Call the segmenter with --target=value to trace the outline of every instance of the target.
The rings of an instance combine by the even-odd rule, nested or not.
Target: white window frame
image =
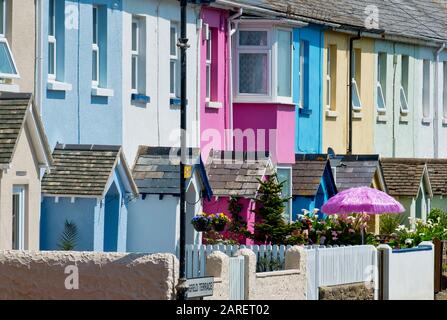
[[[179,49],[177,45],[175,47],[175,55],[171,55],[171,48],[169,45],[170,62],[169,66],[170,70],[170,82],[169,87],[170,97],[173,98],[178,98],[179,96],[179,68],[180,64],[179,59]],[[170,27],[170,31],[169,33],[171,38],[171,29],[174,28],[175,30],[175,43],[177,44],[179,36],[179,28],[177,22],[171,21]],[[174,63],[174,79],[172,79],[171,74],[171,64]],[[172,83],[174,88],[174,92],[171,91],[171,89]],[[170,45],[172,40],[173,39],[170,39]]]
[[[20,77],[15,60],[6,37],[6,0],[3,0],[2,4],[3,8],[3,18],[2,16],[3,22],[3,26],[2,24],[3,29],[3,33],[0,34],[0,42],[4,43],[6,46],[7,53],[8,53],[11,59],[15,72],[14,74],[6,73],[0,73],[0,78],[1,80],[6,79],[15,79],[20,78]]]
[[[331,45],[328,45],[327,49],[326,66],[326,74],[325,78],[326,82],[326,108],[327,110],[331,110],[331,104],[332,92],[331,87],[332,89],[331,69],[331,63],[332,65],[331,58]]]
[[[432,69],[433,65],[432,61],[428,59],[423,59],[422,62],[422,109],[422,115],[423,119],[430,119],[432,115],[432,96],[431,92],[432,88],[432,84],[431,82],[433,71]],[[426,75],[424,71],[426,63],[428,63],[428,84],[427,82]],[[427,112],[428,110],[428,115],[424,114],[426,110]],[[425,87],[428,85],[428,88]]]
[[[355,60],[356,54],[356,47],[353,51],[353,66],[351,83],[352,107],[353,111],[361,111],[362,109],[362,102],[359,89],[358,90],[358,85],[356,79],[356,58]],[[354,98],[354,91],[358,98],[359,104],[360,105],[354,105],[354,101],[353,96]],[[362,53],[360,49],[360,54]]]
[[[305,49],[306,41],[302,40],[300,40],[299,45],[300,46],[299,51],[299,107],[300,109],[304,109],[304,104],[305,84],[305,75],[306,77],[305,70]]]
[[[293,201],[292,196],[292,178],[293,174],[292,171],[293,171],[291,167],[277,165],[277,171],[280,170],[287,170],[289,173],[289,177],[287,182],[289,185],[290,198],[288,201],[288,206],[289,212],[284,212],[285,216],[287,214],[289,215],[289,219],[288,221],[285,219],[287,222],[291,222],[293,219],[293,214],[292,205]],[[283,197],[285,196],[283,195],[282,195]]]
[[[2,9],[3,14],[2,19],[2,23],[1,28],[2,26],[2,32],[0,32],[0,37],[5,37],[6,35],[6,0],[0,0],[1,4],[3,11]]]
[[[293,72],[294,66],[293,59],[294,61],[293,50],[293,30],[289,28],[279,27],[273,29],[275,36],[274,41],[275,39],[275,52],[274,50],[275,59],[273,63],[272,71],[274,71],[276,84],[275,87],[276,88],[274,97],[276,97],[276,101],[280,103],[292,103],[293,95]],[[277,54],[279,50],[279,44],[277,40],[277,36],[279,31],[288,32],[290,33],[291,40],[290,47],[290,55],[291,59],[290,64],[290,88],[291,88],[289,97],[279,95],[278,90],[279,86],[278,85],[278,77],[277,71],[278,63]]]
[[[236,99],[243,101],[251,101],[256,102],[256,98],[260,99],[265,101],[265,97],[266,98],[272,97],[272,48],[272,33],[273,29],[270,27],[261,28],[259,27],[252,27],[248,25],[240,26],[240,27],[237,33],[236,40],[236,75],[235,79],[236,87]],[[268,63],[267,64],[267,94],[244,93],[240,93],[239,73],[240,57],[241,54],[267,54]],[[260,31],[267,32],[267,46],[240,46],[240,31]]]
[[[131,42],[133,41],[133,34],[134,30],[133,28],[133,24],[136,24],[136,49],[132,48],[133,43],[131,43],[131,88],[131,92],[137,94],[138,92],[138,85],[139,87],[138,80],[139,75],[138,72],[138,65],[140,46],[140,19],[136,16],[132,17],[131,34]],[[135,60],[135,74],[133,74],[134,70],[133,69],[133,63]],[[132,84],[135,79],[135,89]]]
[[[14,196],[19,196],[19,213],[18,211],[19,216],[17,217],[18,221],[17,220],[18,226],[18,234],[16,234],[17,238],[16,248],[14,245],[14,236],[11,240],[12,242],[12,246],[13,250],[25,250],[25,210],[26,206],[25,187],[23,186],[13,186],[13,198],[10,200],[14,201]],[[12,216],[12,228],[14,228],[14,219]],[[14,229],[13,231],[13,237],[14,235]]]
[[[96,35],[96,43],[94,42],[95,34],[93,34],[92,41],[92,60],[93,58],[93,52],[96,52],[96,80],[93,80],[93,76],[92,79],[92,87],[98,87],[100,82],[100,57],[99,36],[99,7],[95,5],[95,6],[92,7],[92,12],[94,16],[96,10],[96,28],[92,31],[97,34]],[[92,22],[93,24],[93,20],[92,18]]]
[[[53,26],[53,33],[55,34],[50,34],[49,29],[48,32],[48,49],[50,46],[50,44],[53,44],[53,67],[54,73],[49,73],[49,70],[48,73],[48,79],[54,81],[56,80],[57,70],[57,49],[56,28],[56,1],[58,0],[53,0],[53,16],[49,18],[52,20]],[[49,58],[48,60],[48,64],[50,64]],[[48,54],[48,58],[50,56],[49,52]],[[49,67],[48,70],[50,69]]]
[[[443,82],[443,119],[446,120],[447,120],[447,61],[443,61],[442,63],[443,77],[442,76]]]
[[[212,52],[213,47],[212,46],[212,33],[210,28],[208,24],[204,24],[204,33],[206,45],[206,51],[205,55],[206,67],[206,90],[205,99],[206,103],[211,101],[212,81],[211,79],[212,75],[212,61],[213,57]]]
[[[407,72],[406,76],[407,78],[407,85],[409,80],[408,78],[409,76],[410,61],[410,57],[407,55],[402,55],[401,58],[401,79],[399,95],[400,109],[401,114],[406,115],[409,113],[409,109],[408,100],[407,96],[408,92],[406,92],[404,87],[403,84],[403,57],[407,57],[408,61]]]
[[[385,96],[383,92],[383,89],[381,81],[381,55],[385,54],[385,70],[387,70],[387,53],[383,52],[378,52],[377,57],[377,79],[376,104],[376,108],[379,113],[385,113],[387,109],[386,106],[386,100]],[[379,100],[380,99],[383,103],[383,107],[380,107]]]

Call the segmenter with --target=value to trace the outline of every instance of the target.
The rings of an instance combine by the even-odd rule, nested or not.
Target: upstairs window
[[[300,43],[299,66],[299,107],[304,108],[307,103],[306,77],[308,76],[309,70],[309,61],[308,63],[309,55],[309,42],[301,40]]]
[[[431,61],[429,60],[424,60],[423,63],[423,86],[422,91],[423,113],[423,118],[429,118],[431,115],[431,98],[430,94],[431,88]]]
[[[93,25],[92,34],[92,85],[97,87],[99,83],[100,71],[100,59],[99,36],[99,13],[98,15],[99,10],[97,6],[93,6],[92,19],[92,27]]]
[[[409,82],[409,56],[407,55],[402,55],[401,60],[401,77],[400,94],[399,92],[400,98],[400,110],[402,114],[407,114],[409,111],[408,101],[407,96],[408,98]]]
[[[6,38],[6,0],[0,0],[0,83],[4,83],[6,79],[11,79],[19,77],[12,53],[9,46],[8,41]]]
[[[51,81],[56,79],[56,67],[57,51],[56,28],[56,0],[49,0],[49,8],[48,31],[48,77]]]
[[[444,119],[447,119],[447,61],[445,62],[443,62],[443,115]]]
[[[146,95],[146,21],[144,16],[139,16],[135,15],[132,17],[131,28],[131,93],[139,95]]]
[[[337,45],[329,45],[327,49],[327,59],[326,82],[326,108],[329,110],[335,111],[336,109],[337,79]]]
[[[362,66],[361,54],[362,54],[360,49],[354,49],[353,56],[353,70],[351,70],[352,74],[351,84],[352,102],[352,106],[354,110],[358,110],[358,111],[362,109],[361,94],[361,64]]]
[[[282,102],[292,104],[292,68],[293,60],[292,31],[288,29],[278,28],[271,26],[263,28],[252,27],[248,24],[241,26],[237,35],[235,50],[236,54],[235,71],[235,100],[242,102],[256,102],[260,101]]]
[[[132,93],[138,93],[138,76],[139,44],[139,37],[140,23],[138,19],[134,17],[132,20],[132,24],[131,31],[132,29],[131,41],[132,39],[131,48],[131,87]]]
[[[376,105],[378,112],[382,112],[386,111],[386,99],[387,77],[387,53],[379,52],[377,58],[377,86]]]
[[[205,43],[206,49],[206,98],[206,102],[210,102],[211,101],[211,97],[212,67],[212,32],[208,24],[205,24],[204,33],[204,37],[206,44]]]
[[[176,23],[171,23],[170,30],[170,94],[172,98],[179,97],[179,84],[180,76],[179,78],[180,72],[179,51],[177,46],[178,32],[178,27]]]

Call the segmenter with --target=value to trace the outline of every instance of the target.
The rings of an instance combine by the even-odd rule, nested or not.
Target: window
[[[2,82],[6,79],[19,78],[15,62],[14,61],[8,42],[6,38],[6,0],[0,0],[0,82]]]
[[[132,20],[132,33],[131,37],[132,41],[131,56],[131,88],[133,93],[138,93],[138,71],[139,49],[139,36],[140,24],[138,19],[134,17]]]
[[[444,119],[447,119],[447,62],[443,62],[443,115]]]
[[[377,62],[377,91],[376,102],[377,106],[376,106],[378,111],[386,111],[386,100],[387,68],[387,53],[381,52],[378,53]]]
[[[278,68],[277,72],[278,76],[277,84],[278,96],[287,97],[292,97],[292,74],[291,76],[292,68],[292,32],[287,30],[278,30],[278,39],[277,41],[278,45],[277,64]]]
[[[92,38],[92,86],[97,87],[99,83],[99,79],[100,73],[99,69],[100,65],[100,59],[99,36],[99,30],[98,23],[99,25],[98,12],[98,8],[97,6],[93,6],[93,28],[92,33],[93,37]]]
[[[336,98],[337,90],[336,86],[337,70],[337,45],[329,45],[327,51],[327,59],[326,82],[326,106],[328,110],[336,111]]]
[[[308,44],[310,44],[306,41],[300,41],[299,67],[299,106],[300,108],[304,108],[307,99],[306,94],[305,86],[306,84],[306,77],[308,73],[308,52],[309,48]]]
[[[400,107],[401,113],[406,114],[408,113],[409,109],[407,95],[408,97],[409,83],[409,56],[407,55],[402,55],[401,60],[401,79],[400,94],[399,92],[400,98]]]
[[[212,33],[210,27],[206,23],[205,27],[205,31],[206,53],[206,102],[210,102],[211,100],[211,88],[212,66]]]
[[[245,30],[240,30],[239,35],[239,40],[238,44],[239,48],[239,94],[246,94],[269,95],[269,85],[268,87],[270,73],[269,62],[269,31]]]
[[[178,33],[178,29],[177,24],[171,23],[170,32],[170,95],[175,98],[179,96],[179,79],[180,67],[178,49],[177,45]]]
[[[25,191],[24,187],[13,187],[12,208],[12,250],[24,250],[25,248],[24,242],[25,238],[24,233],[25,235]]]
[[[430,95],[431,87],[430,80],[431,82],[431,61],[429,60],[424,60],[423,63],[423,88],[422,92],[423,106],[423,117],[428,119],[431,115],[431,99]]]
[[[49,5],[48,40],[48,75],[49,79],[56,80],[56,64],[57,52],[56,29],[56,0],[49,0]]]
[[[283,183],[282,188],[281,196],[284,198],[290,198],[286,205],[284,213],[284,219],[289,223],[292,219],[292,201],[291,196],[292,196],[291,192],[292,188],[292,169],[290,168],[282,168],[278,167],[277,172],[278,181],[279,183]]]
[[[361,110],[362,107],[361,98],[361,51],[360,49],[354,49],[353,56],[353,64],[352,77],[351,84],[352,104],[352,108],[355,110]]]

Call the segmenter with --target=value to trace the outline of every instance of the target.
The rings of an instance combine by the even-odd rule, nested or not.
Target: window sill
[[[380,115],[386,115],[386,109],[383,110],[379,109],[378,108],[377,113]]]
[[[109,97],[113,97],[114,95],[114,91],[115,90],[111,89],[96,87],[92,87],[91,94],[92,96]]]
[[[71,91],[72,89],[72,85],[68,83],[61,82],[50,80],[49,80],[47,84],[47,88],[48,90],[57,91]]]
[[[387,122],[387,118],[386,114],[378,114],[376,120],[377,118],[377,122],[381,123],[385,123]]]
[[[11,84],[5,83],[7,84],[0,84],[0,91],[9,92],[13,92],[15,93],[20,92],[20,88],[19,85],[15,84]]]
[[[131,96],[131,100],[132,102],[141,103],[145,104],[150,103],[151,100],[149,96],[143,95],[145,94],[132,93]]]
[[[336,119],[338,116],[338,112],[336,111],[330,110],[326,110],[326,116],[327,118],[331,118]]]
[[[447,118],[442,118],[442,124],[443,126],[447,126]]]
[[[303,115],[310,115],[312,114],[312,110],[311,110],[307,108],[299,108],[299,113]]]
[[[352,114],[353,119],[357,119],[358,120],[363,119],[363,113],[359,112],[353,112],[353,116]]]
[[[221,109],[223,106],[224,105],[220,102],[208,101],[210,102],[206,102],[206,107],[208,108],[217,109]]]
[[[422,120],[422,124],[427,125],[431,125],[432,121],[432,119],[427,117],[423,117]]]
[[[402,123],[408,123],[409,121],[408,115],[401,115],[399,119],[399,122]]]
[[[174,107],[178,107],[181,106],[181,99],[176,97],[174,98],[170,98],[170,105]],[[188,100],[186,100],[186,104],[188,105]]]

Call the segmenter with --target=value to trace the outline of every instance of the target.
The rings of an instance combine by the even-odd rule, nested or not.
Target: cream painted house
[[[39,250],[40,209],[41,203],[41,189],[40,180],[44,170],[48,170],[52,163],[52,157],[38,112],[33,103],[32,95],[23,93],[10,93],[0,92],[0,249]]]

